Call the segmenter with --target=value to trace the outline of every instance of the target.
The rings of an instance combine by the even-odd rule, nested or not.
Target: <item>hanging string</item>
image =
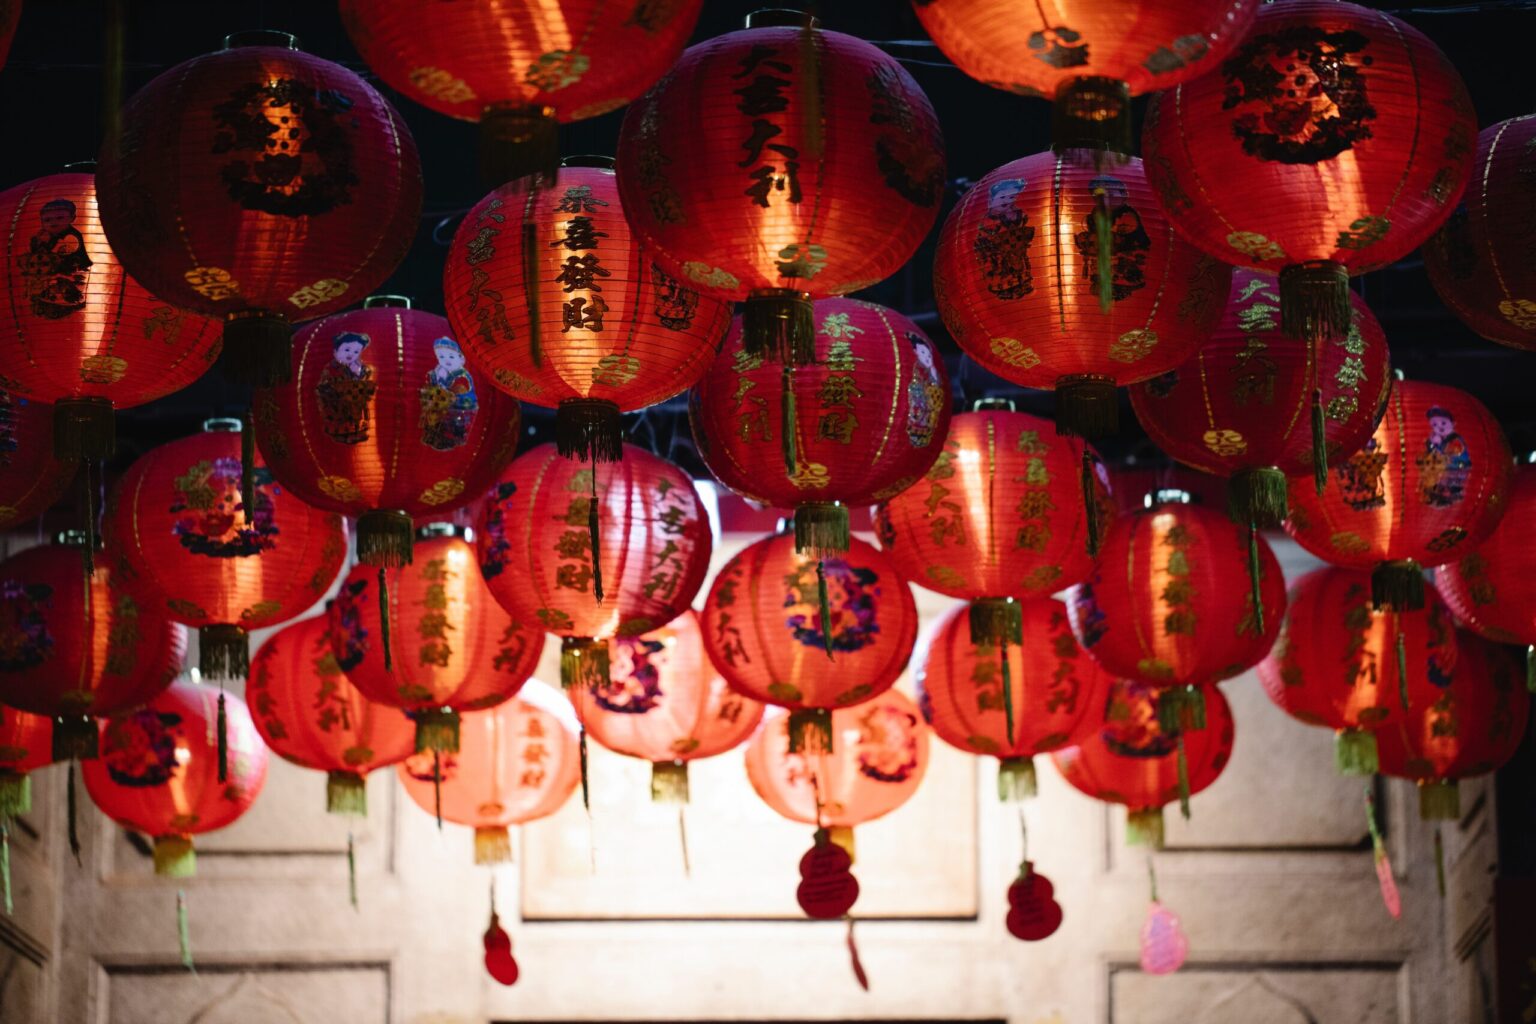
[[[530,187],[522,225],[522,245],[524,289],[530,300],[527,304],[529,320],[529,355],[534,368],[542,368],[542,356],[540,340],[539,278],[539,255],[537,248],[537,224],[532,220],[538,189]]]
[[[1086,442],[1084,441],[1081,460],[1080,487],[1084,502],[1087,529],[1086,536],[1087,552],[1092,557],[1097,557],[1101,543],[1100,532],[1099,513],[1094,485],[1094,461]]]
[[[349,828],[347,836],[347,855],[349,902],[354,910],[359,910],[355,848],[353,831]]]
[[[256,508],[255,497],[255,449],[253,419],[254,407],[254,395],[251,405],[242,421],[241,438],[241,475],[240,479],[242,510],[247,527],[253,527],[255,523]]]
[[[181,965],[190,972],[196,973],[191,946],[188,914],[187,899],[184,890],[177,889],[176,898],[176,907],[178,938]]]
[[[1012,748],[1015,732],[1015,712],[1011,681],[1011,667],[1008,652],[1006,630],[998,639],[1002,691],[1008,746]]]
[[[98,529],[95,508],[95,490],[92,480],[93,459],[83,460],[82,475],[84,486],[84,494],[86,537],[82,552],[82,561],[85,575],[90,578],[94,578],[94,555]]]
[[[1322,496],[1326,488],[1328,470],[1323,402],[1321,388],[1314,388],[1312,393],[1311,414],[1311,422],[1314,484],[1317,495]]]
[[[783,367],[781,375],[781,425],[781,448],[786,474],[792,480],[797,474],[797,415],[796,398],[793,387],[793,367],[787,363]]]
[[[390,605],[385,567],[380,566],[378,570],[378,583],[380,626],[380,641],[385,672],[392,672],[391,636],[390,617]]]
[[[588,513],[587,522],[592,555],[593,572],[592,577],[593,592],[596,603],[602,605],[604,598],[604,591],[601,566],[601,560],[597,479],[597,458],[595,442],[590,456],[591,490],[588,505]]]
[[[586,731],[584,725],[579,731],[579,751],[580,773],[583,806],[590,819],[591,812],[588,769],[589,765],[589,756]]]
[[[433,748],[433,779],[434,801],[434,812],[438,829],[441,833],[443,824],[441,806],[441,781],[440,750]]]
[[[1248,569],[1250,584],[1250,598],[1253,610],[1254,634],[1261,637],[1265,632],[1264,611],[1261,584],[1261,568],[1259,544],[1259,531],[1255,517],[1250,510],[1248,537]]]
[[[1021,865],[1029,862],[1029,839],[1023,802],[1021,800],[1017,805],[1021,837]]]
[[[224,681],[221,677],[219,695],[217,705],[217,778],[221,784],[227,782],[228,772],[228,744],[226,698]]]
[[[1179,798],[1181,815],[1186,821],[1190,819],[1190,787],[1188,763],[1184,735],[1181,729],[1178,736],[1177,757],[1177,763]]]
[[[818,595],[820,622],[824,650],[829,660],[833,660],[832,630],[829,595],[824,563],[820,558],[817,562]]]
[[[1396,631],[1395,644],[1400,703],[1405,710],[1409,708],[1409,697],[1407,669],[1406,638],[1401,629],[1400,621],[1394,611],[1394,627]]]
[[[1442,837],[1441,827],[1437,824],[1434,830],[1433,842],[1438,894],[1443,900],[1447,892],[1443,842]]]
[[[1528,645],[1526,653],[1526,687],[1528,692],[1536,693],[1536,645]]]
[[[81,844],[79,838],[77,820],[76,758],[72,755],[67,768],[67,826],[69,847],[78,867],[82,866],[81,855]]]
[[[686,803],[679,803],[678,808],[678,822],[679,836],[683,867],[685,876],[691,878],[691,864],[685,818]]]
[[[0,887],[3,891],[4,912],[8,916],[12,916],[14,911],[12,891],[9,834],[9,821],[0,817]]]
[[[1158,902],[1158,895],[1157,882],[1152,855],[1149,853],[1147,859],[1147,869],[1149,881],[1150,895],[1150,901],[1154,903]]]

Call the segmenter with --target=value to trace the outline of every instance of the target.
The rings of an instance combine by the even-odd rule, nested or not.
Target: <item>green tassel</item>
[[[178,937],[181,965],[189,971],[196,973],[191,946],[187,902],[184,890],[177,890],[176,906]]]
[[[356,864],[355,850],[353,834],[349,828],[347,839],[347,855],[349,900],[351,907],[355,910],[359,909]]]
[[[1409,699],[1406,644],[1405,634],[1401,631],[1400,624],[1394,618],[1394,626],[1396,630],[1395,645],[1399,693],[1401,705],[1405,710],[1409,708]]]
[[[1434,852],[1438,895],[1444,900],[1447,891],[1446,882],[1446,874],[1442,836],[1440,827],[1438,825],[1434,831]]]
[[[31,779],[29,775],[0,769],[0,819],[8,820],[30,813],[32,805]]]
[[[599,505],[596,487],[596,477],[597,469],[594,461],[592,465],[592,492],[588,500],[587,520],[592,562],[592,584],[595,603],[602,605],[604,598],[604,591],[601,567],[600,530],[599,521]]]
[[[1164,816],[1161,806],[1152,808],[1128,810],[1126,839],[1127,845],[1149,847],[1153,849],[1161,849],[1164,844]]]
[[[1094,460],[1086,443],[1084,443],[1081,460],[1080,485],[1085,510],[1087,530],[1086,535],[1087,552],[1092,557],[1097,557],[1101,545],[1099,517],[1095,486]]]
[[[579,731],[579,761],[583,808],[590,816],[589,762],[587,736],[586,730],[583,726]]]
[[[1342,775],[1365,776],[1374,775],[1379,769],[1378,746],[1376,736],[1371,731],[1362,729],[1344,729],[1336,733],[1335,753],[1337,770]]]
[[[797,422],[796,399],[793,387],[793,368],[787,364],[783,368],[781,376],[781,447],[787,476],[792,479],[797,475]]]
[[[832,712],[825,708],[808,708],[792,711],[787,722],[788,747],[790,754],[829,753],[833,752]]]
[[[818,594],[820,625],[824,650],[829,660],[833,660],[833,646],[830,601],[825,571],[824,562],[818,559],[817,566]]]
[[[366,780],[361,774],[351,771],[329,771],[327,775],[327,812],[333,814],[367,817],[367,799]]]
[[[1314,388],[1311,407],[1311,419],[1313,470],[1314,482],[1317,495],[1321,497],[1326,489],[1328,470],[1325,423],[1321,388]]]
[[[226,696],[221,682],[217,708],[217,776],[220,783],[226,782],[228,777],[228,733],[226,703]]]
[[[535,368],[542,368],[542,356],[540,334],[539,283],[539,260],[541,255],[537,250],[537,227],[531,218],[537,189],[530,188],[527,209],[522,227],[523,271],[525,293],[527,300],[530,360]]]
[[[9,822],[0,819],[0,888],[3,888],[3,898],[5,914],[10,917],[14,911],[12,889],[9,834]]]
[[[568,690],[573,686],[580,686],[592,689],[607,685],[610,679],[610,653],[607,641],[576,637],[565,637],[561,645],[560,678],[562,689]]]
[[[72,758],[67,767],[67,830],[69,847],[78,867],[81,866],[81,844],[78,832],[78,806],[76,778],[76,762]]]
[[[742,348],[749,356],[760,357],[783,364],[802,366],[816,363],[816,333],[813,304],[809,294],[793,289],[758,289],[749,294],[742,307]]]
[[[1015,734],[1015,711],[1011,683],[1011,666],[1007,651],[1007,642],[1004,638],[998,644],[1007,740],[1007,745],[1011,748],[1014,742]]]
[[[1206,728],[1206,699],[1202,689],[1195,685],[1179,685],[1162,690],[1157,697],[1156,710],[1160,730],[1168,735],[1199,730]]]
[[[1248,572],[1250,584],[1250,599],[1253,611],[1252,618],[1254,635],[1262,636],[1265,631],[1264,610],[1261,585],[1261,566],[1259,544],[1259,530],[1255,521],[1250,518],[1248,533]]]
[[[808,553],[814,557],[820,558],[847,552],[850,546],[850,524],[848,507],[838,502],[805,502],[795,508],[794,524],[797,553]]]
[[[240,480],[242,508],[247,526],[254,524],[256,515],[255,486],[254,478],[256,462],[253,420],[254,402],[253,407],[242,420],[241,439],[241,476]]]
[[[1113,228],[1108,205],[1106,189],[1102,186],[1094,189],[1096,205],[1092,216],[1096,245],[1097,296],[1101,312],[1108,313],[1113,306]]]
[[[1190,819],[1190,789],[1189,772],[1185,742],[1182,732],[1178,739],[1177,754],[1178,788],[1181,815],[1186,821]]]
[[[415,746],[418,753],[427,750],[454,753],[460,750],[461,728],[461,715],[451,708],[432,708],[412,713],[411,717],[416,721]]]
[[[1037,777],[1035,767],[1031,756],[1002,758],[999,763],[997,782],[998,797],[1001,802],[1015,802],[1037,795]]]
[[[386,571],[382,565],[378,571],[378,591],[380,626],[380,642],[384,668],[385,672],[392,672],[391,629],[391,614]]]
[[[1459,787],[1455,779],[1443,779],[1419,783],[1418,788],[1421,820],[1457,820],[1460,816]]]

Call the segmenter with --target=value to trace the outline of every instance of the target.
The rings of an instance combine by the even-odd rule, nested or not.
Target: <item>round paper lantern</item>
[[[8,825],[10,820],[30,812],[32,805],[30,772],[52,763],[52,720],[44,716],[31,714],[8,707],[0,707],[0,829]]]
[[[832,711],[865,702],[891,688],[907,664],[916,639],[917,612],[910,590],[888,557],[856,537],[845,554],[820,560],[796,552],[793,536],[782,531],[749,545],[728,562],[715,577],[699,619],[710,660],[734,690],[753,699],[791,709],[789,732],[796,748],[820,749],[834,741]]]
[[[1065,604],[1049,597],[1020,601],[1022,644],[1016,635],[1013,645],[1000,651],[995,643],[972,640],[965,607],[956,607],[939,620],[924,649],[914,658],[918,703],[927,722],[941,739],[964,752],[999,757],[998,794],[1003,801],[1035,795],[1034,755],[1064,747],[1097,726],[1097,714],[1111,678],[1081,649],[1071,631]]]
[[[465,714],[457,752],[416,754],[397,767],[405,791],[418,806],[444,820],[475,829],[475,864],[495,864],[512,860],[509,826],[543,818],[558,811],[574,792],[581,775],[581,753],[568,708],[556,710],[563,701],[537,682],[522,691],[522,695],[494,708]]]
[[[1503,643],[1536,644],[1536,537],[1528,532],[1536,511],[1536,465],[1523,464],[1513,471],[1505,516],[1484,541],[1458,561],[1437,567],[1434,576],[1436,587],[1462,624],[1484,638]]]
[[[101,222],[124,269],[155,295],[177,307],[226,320],[223,337],[228,365],[254,384],[276,384],[288,375],[290,322],[326,315],[373,291],[395,269],[414,239],[421,210],[421,172],[415,146],[403,121],[385,99],[353,71],[298,50],[295,37],[279,32],[249,32],[226,37],[225,48],[172,67],[134,94],[121,110],[121,131],[104,143],[97,179]]]
[[[0,193],[0,220],[11,226],[0,281],[8,301],[0,305],[0,360],[4,361],[3,384],[21,396],[54,404],[54,449],[61,459],[108,459],[115,449],[114,409],[140,405],[184,388],[203,374],[219,352],[218,322],[164,303],[127,275],[108,244],[99,215],[94,175],[74,170],[30,181]]]
[[[110,493],[105,518],[109,560],[124,586],[138,595],[142,606],[167,609],[174,620],[199,629],[199,667],[204,678],[242,678],[248,669],[248,631],[290,620],[315,604],[327,592],[346,558],[346,532],[341,517],[309,507],[276,482],[261,461],[253,463],[250,509],[241,488],[242,450],[239,420],[207,420],[204,432],[156,447],[131,464]]]
[[[1169,372],[1130,388],[1131,403],[1142,426],[1157,446],[1180,462],[1204,472],[1228,477],[1228,511],[1238,524],[1277,528],[1287,516],[1286,476],[1312,471],[1316,487],[1324,485],[1328,463],[1356,453],[1372,435],[1391,386],[1390,357],[1384,332],[1362,299],[1351,292],[1352,323],[1348,333],[1314,349],[1308,341],[1284,333],[1279,322],[1280,292],[1274,276],[1241,269],[1233,274],[1232,286],[1220,324],[1194,355]]]
[[[327,773],[327,809],[330,813],[367,815],[365,777],[369,772],[402,761],[413,752],[413,729],[408,719],[393,708],[368,701],[342,671],[332,647],[333,620],[329,613],[291,623],[271,635],[254,654],[245,695],[258,733],[272,751],[299,767]]]
[[[554,445],[542,445],[517,458],[501,476],[485,509],[476,546],[482,575],[496,600],[516,619],[562,637],[561,684],[568,687],[577,682],[602,684],[609,679],[609,638],[635,637],[666,625],[689,608],[705,577],[713,545],[707,511],[687,474],[673,464],[638,447],[625,445],[621,462],[582,465],[559,456]]]
[[[450,248],[443,278],[448,315],[474,367],[499,389],[531,403],[556,409],[555,435],[562,455],[608,461],[619,458],[623,439],[620,415],[670,398],[697,380],[717,351],[730,316],[728,304],[699,294],[657,265],[653,252],[630,228],[609,159],[584,158],[594,165],[563,166],[550,184],[542,179],[524,179],[501,187],[482,200],[462,221]]]
[[[1243,42],[1213,71],[1152,98],[1141,138],[1148,177],[1176,230],[1216,258],[1279,275],[1281,326],[1286,333],[1313,343],[1348,335],[1352,320],[1347,277],[1385,267],[1419,247],[1450,213],[1469,178],[1476,132],[1475,114],[1465,87],[1447,58],[1420,31],[1384,12],[1330,0],[1298,0],[1262,6]]]
[[[1005,409],[988,408],[954,416],[941,454],[920,481],[880,504],[873,522],[881,547],[907,579],[942,594],[971,601],[971,643],[1020,642],[1020,600],[1047,596],[1082,580],[1091,571],[1100,531],[1108,528],[1110,499],[1097,470],[1097,455],[1084,441],[1056,435],[1051,421]],[[1084,493],[1093,493],[1093,513],[1085,510]]]
[[[88,792],[99,809],[121,826],[153,837],[155,874],[176,877],[192,876],[196,867],[192,836],[223,828],[238,819],[253,803],[264,785],[268,768],[267,753],[244,702],[234,694],[223,696],[209,687],[177,681],[143,708],[114,717],[102,724],[100,740],[101,757],[83,763],[83,776]],[[220,778],[216,733],[227,738],[227,776]],[[223,730],[216,728],[215,718],[227,719]]]
[[[795,509],[796,542],[800,549],[827,553],[847,550],[848,505],[868,505],[906,489],[930,469],[942,451],[950,417],[951,394],[941,355],[916,324],[891,309],[858,300],[829,299],[814,303],[816,365],[798,368],[770,366],[747,350],[741,320],[736,320],[721,352],[690,396],[690,423],[699,453],[715,477],[733,490],[762,504]]]
[[[256,393],[252,403],[257,445],[274,476],[307,504],[357,518],[358,559],[368,565],[400,565],[410,560],[414,517],[441,517],[483,493],[515,453],[520,424],[519,406],[465,367],[465,354],[444,318],[410,307],[410,300],[391,295],[367,298],[362,309],[333,315],[305,326],[294,337],[291,381]]]
[[[556,124],[587,119],[622,107],[644,91],[674,64],[691,35],[703,0],[649,0],[618,6],[598,0],[556,0],[554,4],[521,0],[447,1],[403,5],[385,0],[341,0],[340,11],[348,32],[364,60],[390,87],[437,112],[480,124],[480,162],[482,173],[493,185],[530,173],[553,174],[558,152]]]
[[[1508,763],[1520,746],[1529,721],[1531,700],[1517,658],[1508,650],[1463,631],[1456,636],[1460,651],[1456,667],[1433,702],[1416,702],[1402,721],[1379,732],[1381,772],[1418,783],[1421,817],[1428,819],[1459,819],[1460,811],[1458,780],[1490,773]]]
[[[1086,147],[1131,153],[1130,97],[1171,87],[1190,78],[1213,71],[1246,32],[1259,5],[1256,0],[1139,0],[1057,5],[1020,4],[1005,0],[912,0],[918,19],[945,55],[970,77],[1013,94],[1053,99],[1052,135],[1055,148]]]
[[[53,504],[66,490],[76,473],[77,462],[60,459],[55,456],[52,443],[52,412],[49,406],[23,398],[0,387],[0,530],[8,530],[31,519]]]
[[[697,615],[689,608],[663,627],[638,636],[614,638],[608,642],[611,669],[609,681],[587,681],[567,691],[583,729],[599,744],[618,753],[652,762],[652,799],[687,802],[689,761],[717,756],[745,742],[760,722],[764,706],[731,690],[710,663],[704,649]]]
[[[1373,611],[1369,573],[1329,566],[1306,574],[1292,586],[1284,622],[1273,649],[1257,667],[1259,679],[1272,702],[1300,721],[1337,730],[1336,763],[1341,773],[1369,775],[1377,771],[1377,734],[1398,724],[1414,707],[1433,702],[1437,689],[1445,686],[1456,666],[1458,653],[1451,616],[1442,602],[1431,595],[1425,615]]]
[[[1321,496],[1309,487],[1293,488],[1287,531],[1305,549],[1331,564],[1372,570],[1373,598],[1377,609],[1415,610],[1424,606],[1423,568],[1441,565],[1477,548],[1504,516],[1512,470],[1511,454],[1501,428],[1488,410],[1470,394],[1447,386],[1414,381],[1396,381],[1384,417],[1362,449],[1332,469]]]
[[[1174,234],[1137,159],[1102,166],[1080,150],[1024,157],[990,172],[965,194],[943,225],[934,266],[935,301],[945,324],[964,351],[991,372],[1024,386],[1057,391],[1057,425],[1063,432],[1090,437],[1115,433],[1118,415],[1117,386],[1148,379],[1179,365],[1198,348],[1219,322],[1231,271]]]
[[[53,735],[55,760],[96,756],[97,726],[90,716],[105,716],[144,704],[169,685],[181,668],[186,649],[186,635],[163,608],[142,602],[119,583],[116,572],[105,565],[83,580],[80,548],[86,541],[82,533],[61,534],[57,542],[28,548],[0,563],[0,704],[56,719]]]
[[[1231,758],[1235,729],[1230,707],[1219,689],[1211,686],[1206,703],[1207,726],[1198,730],[1165,729],[1160,722],[1159,695],[1155,688],[1132,679],[1112,684],[1100,714],[1102,722],[1095,733],[1078,744],[1050,755],[1063,777],[1078,790],[1098,800],[1123,804],[1127,807],[1127,844],[1161,847],[1163,839],[1163,806],[1179,799],[1188,817],[1187,796],[1201,792],[1214,782]]]
[[[415,750],[454,751],[460,744],[460,712],[492,707],[511,699],[531,676],[542,650],[542,636],[530,621],[507,613],[493,598],[477,569],[470,531],[439,522],[418,531],[412,564],[396,568],[355,567],[345,578],[330,610],[332,651],[341,669],[365,699],[406,711],[416,722]]]
[[[1523,116],[1491,125],[1479,134],[1473,173],[1464,201],[1421,249],[1431,283],[1445,305],[1470,328],[1491,341],[1516,348],[1536,350],[1536,272],[1527,253],[1527,241],[1536,223],[1536,204],[1532,203],[1530,181],[1536,170],[1536,116]]]
[[[619,186],[631,223],[669,273],[719,299],[744,301],[743,344],[749,354],[796,364],[811,363],[817,354],[811,301],[864,289],[895,273],[914,253],[938,215],[945,188],[944,150],[938,120],[925,94],[898,61],[865,41],[819,28],[815,19],[792,11],[764,11],[749,16],[747,29],[714,38],[687,49],[665,77],[627,111],[619,141]]]
[[[1214,511],[1174,501],[1119,518],[1108,532],[1098,569],[1067,596],[1073,631],[1084,648],[1110,674],[1172,689],[1163,708],[1171,727],[1175,715],[1192,714],[1195,726],[1200,720],[1200,694],[1211,684],[1236,675],[1258,663],[1274,643],[1285,607],[1285,584],[1278,561],[1264,540]]]

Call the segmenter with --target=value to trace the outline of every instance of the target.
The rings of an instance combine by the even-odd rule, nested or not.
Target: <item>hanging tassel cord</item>
[[[95,463],[88,459],[83,462],[81,474],[84,488],[85,542],[82,549],[82,561],[84,572],[87,578],[95,578],[95,552],[98,530],[96,510],[96,494],[92,471]]]
[[[71,756],[67,769],[66,795],[67,801],[67,832],[69,848],[77,866],[82,866],[81,847],[78,830],[78,805],[76,773],[77,761]]]
[[[347,852],[348,884],[349,902],[354,911],[359,909],[355,846],[353,831],[349,828],[347,836]]]
[[[184,890],[178,889],[176,896],[176,909],[178,940],[181,965],[194,975],[196,973],[191,944],[187,898]]]
[[[682,864],[685,876],[691,879],[691,863],[685,815],[686,809],[686,804],[678,804],[678,827]]]
[[[1446,872],[1443,842],[1441,828],[1437,825],[1434,830],[1434,837],[1433,841],[1438,895],[1444,900],[1447,893]]]
[[[1153,860],[1150,852],[1147,858],[1147,870],[1149,881],[1150,902],[1154,903],[1158,903],[1158,893],[1157,882]]]
[[[852,914],[845,915],[847,920],[846,944],[850,958],[850,965],[856,981],[864,991],[870,991],[870,985],[867,973],[862,963],[855,935],[855,922]]]
[[[1311,420],[1313,471],[1315,489],[1318,496],[1322,496],[1326,488],[1328,469],[1324,415],[1321,388],[1314,388],[1312,393],[1311,412]]]
[[[253,422],[254,398],[242,422],[241,437],[241,474],[240,478],[242,509],[247,527],[254,525],[256,512],[255,491],[255,447]]]
[[[538,190],[531,187],[522,227],[523,272],[525,293],[529,298],[528,309],[529,355],[532,365],[536,368],[542,368],[542,356],[540,334],[539,285],[539,260],[537,227],[532,218],[534,203]]]
[[[434,748],[433,753],[433,774],[434,812],[437,828],[441,833],[443,826],[441,799],[441,768],[440,751]]]
[[[786,474],[791,479],[795,478],[798,472],[797,433],[797,417],[796,398],[793,385],[793,369],[789,364],[785,364],[781,373],[780,431],[781,435],[781,446]]]
[[[589,497],[587,521],[592,561],[592,584],[595,601],[600,606],[604,600],[604,591],[601,564],[600,529],[599,524],[599,505],[597,483],[597,456],[595,443],[591,455],[591,492]]]
[[[818,595],[820,626],[825,654],[829,660],[833,660],[833,647],[831,615],[829,594],[824,562],[818,558],[817,567]]]
[[[226,703],[226,695],[224,687],[224,682],[221,678],[217,709],[217,774],[218,780],[221,784],[227,782],[228,776],[228,729]]]
[[[1090,557],[1097,557],[1101,544],[1099,514],[1095,490],[1095,477],[1093,457],[1086,443],[1084,443],[1081,459],[1080,484],[1086,519],[1086,548]]]
[[[1528,692],[1536,694],[1536,645],[1528,645],[1526,652],[1526,687]]]
[[[1184,736],[1181,729],[1177,745],[1177,758],[1178,790],[1181,816],[1187,821],[1191,818],[1190,803],[1190,785],[1188,761]]]
[[[1259,529],[1255,518],[1251,514],[1248,525],[1248,571],[1250,586],[1250,599],[1252,606],[1253,635],[1263,636],[1266,628],[1261,583],[1261,567],[1259,543]]]
[[[998,644],[1003,708],[1005,715],[1005,723],[1008,749],[1013,747],[1015,736],[1015,711],[1007,636],[999,638]]]
[[[380,644],[385,672],[392,672],[391,616],[386,569],[382,565],[378,570],[378,584],[380,627]]]
[[[1406,711],[1409,707],[1409,698],[1406,645],[1406,637],[1394,612],[1396,662],[1398,678],[1398,686],[1401,705]]]
[[[1096,245],[1096,288],[1099,307],[1102,313],[1109,313],[1113,304],[1113,229],[1106,188],[1101,186],[1094,189],[1096,203],[1092,216]]]
[[[583,726],[579,731],[579,741],[578,745],[580,778],[583,808],[590,819],[591,813],[589,778],[589,756],[586,731]]]
[[[9,823],[7,819],[0,818],[0,889],[3,889],[3,897],[4,909],[6,916],[12,916],[14,912],[12,889],[9,831]]]

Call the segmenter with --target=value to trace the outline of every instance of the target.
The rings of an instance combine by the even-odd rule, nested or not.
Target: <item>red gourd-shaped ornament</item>
[[[1433,702],[1456,668],[1458,652],[1451,615],[1438,597],[1430,593],[1425,615],[1372,610],[1370,574],[1355,570],[1327,566],[1305,575],[1292,586],[1285,618],[1272,650],[1257,667],[1258,677],[1271,701],[1298,720],[1336,730],[1336,765],[1342,774],[1371,775],[1378,770],[1376,735],[1399,725],[1414,707]]]
[[[482,175],[492,186],[529,173],[554,174],[558,151],[556,126],[599,116],[630,103],[672,66],[688,41],[703,5],[702,0],[613,4],[597,0],[558,0],[533,4],[526,0],[445,0],[402,4],[386,0],[342,0],[339,11],[352,41],[368,65],[390,87],[438,113],[480,124],[479,161]]]
[[[676,465],[635,446],[626,445],[622,461],[580,464],[559,455],[554,445],[543,445],[518,457],[501,476],[485,505],[476,544],[481,572],[495,599],[517,620],[562,637],[561,685],[609,681],[609,638],[638,636],[667,624],[688,609],[707,572],[713,542],[707,511],[690,478]]]
[[[1536,270],[1525,251],[1535,223],[1529,198],[1530,180],[1536,172],[1536,116],[1528,115],[1493,124],[1479,133],[1473,173],[1462,203],[1421,249],[1431,283],[1444,304],[1465,324],[1486,339],[1515,348],[1536,351]]]
[[[789,708],[787,726],[793,751],[825,749],[832,740],[834,711],[856,705],[889,691],[908,662],[916,639],[917,613],[910,589],[890,561],[873,547],[854,537],[846,554],[821,560],[796,552],[793,536],[784,531],[748,545],[720,570],[707,596],[699,621],[710,660],[732,688],[750,699]]]
[[[1425,607],[1423,568],[1441,565],[1473,550],[1495,530],[1505,512],[1513,469],[1509,449],[1500,425],[1479,401],[1464,391],[1438,384],[1401,380],[1395,381],[1386,411],[1370,441],[1358,452],[1330,470],[1326,489],[1319,495],[1310,488],[1293,488],[1288,533],[1306,550],[1332,564],[1371,571],[1375,608],[1414,611]]]
[[[395,566],[410,563],[414,518],[442,518],[482,494],[515,454],[520,424],[519,407],[465,364],[465,354],[444,318],[412,307],[409,298],[373,295],[359,308],[314,321],[298,331],[293,341],[292,376],[287,383],[257,391],[252,401],[256,444],[276,480],[313,507],[357,518],[357,556],[364,565]]]
[[[261,31],[226,36],[224,49],[184,62],[164,72],[132,96],[121,111],[121,130],[104,142],[97,179],[102,224],[121,264],[144,288],[174,306],[225,320],[223,339],[227,365],[252,384],[267,385],[288,379],[290,322],[326,315],[370,293],[395,269],[414,239],[421,210],[422,182],[416,147],[399,113],[370,85],[348,68],[299,51],[291,34]]]
[[[71,460],[61,460],[55,456],[52,440],[52,411],[50,406],[24,398],[0,387],[0,529],[8,530],[32,519],[61,497],[75,476],[78,464]]]
[[[965,607],[957,607],[938,621],[925,646],[914,659],[917,701],[928,724],[941,739],[967,753],[998,757],[998,796],[1007,801],[1035,795],[1036,780],[1033,756],[1066,746],[1097,727],[1097,715],[1112,679],[1079,645],[1071,630],[1065,604],[1052,598],[1042,597],[1018,602],[1020,628],[1009,646],[973,641]]]
[[[913,7],[924,28],[947,57],[970,77],[1007,93],[1053,100],[1052,135],[1054,148],[1086,147],[1124,154],[1131,152],[1131,97],[1168,88],[1215,69],[1242,38],[1260,5],[1256,0],[1118,0],[1112,2],[1020,5],[1007,0],[913,0]]]
[[[520,975],[520,969],[512,953],[512,942],[507,932],[501,927],[498,915],[492,910],[488,926],[482,938],[484,953],[484,964],[487,972],[492,979],[504,986],[510,986],[516,983]]]
[[[851,870],[852,859],[847,850],[833,841],[827,828],[818,828],[815,834],[814,845],[800,860],[798,869],[802,880],[796,890],[797,902],[807,917],[819,920],[839,919],[847,915],[858,898],[860,887]]]
[[[743,346],[748,355],[804,366],[817,358],[812,300],[851,293],[887,278],[910,259],[937,217],[945,187],[944,151],[938,120],[925,94],[898,61],[865,41],[822,29],[814,17],[777,9],[749,15],[747,28],[691,46],[660,82],[629,108],[618,147],[619,186],[631,223],[670,274],[720,301],[744,301]]]
[[[98,724],[93,720],[146,703],[170,684],[181,668],[187,645],[186,633],[163,608],[144,602],[122,585],[117,572],[104,566],[82,582],[80,548],[88,541],[82,532],[61,533],[56,542],[25,549],[0,563],[0,704],[53,719],[54,760],[96,757]]]
[[[1025,157],[992,171],[967,192],[945,222],[934,261],[934,299],[946,326],[964,351],[989,371],[1025,387],[1055,390],[1059,431],[1084,438],[1113,434],[1118,426],[1118,386],[1145,380],[1177,366],[1197,349],[1220,319],[1231,270],[1174,234],[1136,158],[1102,168],[1090,154],[1076,150]]]
[[[1013,937],[1022,941],[1040,941],[1055,933],[1063,921],[1063,910],[1054,897],[1054,886],[1047,877],[1035,870],[1033,862],[1026,860],[1021,864],[1018,877],[1010,884],[1007,894],[1009,909],[1005,921],[1007,929]]]
[[[330,610],[332,650],[341,669],[367,700],[405,711],[416,723],[415,750],[447,753],[459,749],[460,713],[493,707],[511,699],[531,676],[542,650],[542,636],[536,628],[497,605],[478,571],[468,529],[436,522],[419,530],[411,564],[394,569],[357,566],[345,579]]]

